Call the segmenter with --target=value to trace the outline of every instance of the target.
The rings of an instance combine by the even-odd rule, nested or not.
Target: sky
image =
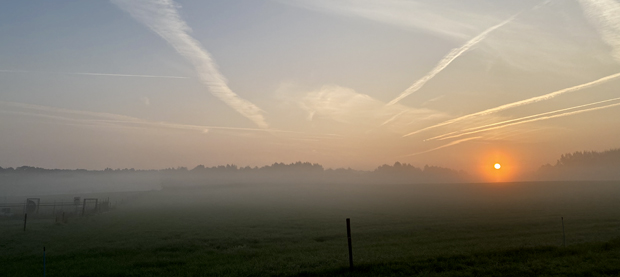
[[[308,161],[336,169],[340,167],[367,170],[398,161],[420,167],[427,164],[463,170],[477,176],[488,177],[496,161],[502,164],[503,180],[511,180],[546,163],[554,163],[562,153],[585,150],[603,150],[620,147],[620,2],[616,0],[554,0],[548,1],[466,0],[239,0],[221,1],[173,0],[35,1],[3,1],[0,6],[0,167],[27,165],[51,168],[128,168],[151,169],[184,166],[234,164],[241,166],[261,166],[278,162]]]

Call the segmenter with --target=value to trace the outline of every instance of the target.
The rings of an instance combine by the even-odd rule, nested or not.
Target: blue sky
[[[27,165],[64,168],[94,168],[117,167],[153,168],[233,163],[243,166],[302,160],[338,167],[372,168],[383,163],[409,162],[417,166],[433,164],[476,172],[494,159],[504,159],[513,164],[515,172],[529,170],[553,160],[561,153],[579,150],[600,150],[617,147],[619,108],[613,106],[620,83],[613,75],[620,72],[620,22],[617,0],[496,1],[484,0],[407,1],[403,0],[175,1],[117,0],[111,1],[8,1],[0,4],[0,120],[1,167]],[[436,136],[494,124],[490,129],[442,140],[432,140]],[[472,114],[521,101],[526,104],[468,117]],[[572,87],[578,88],[540,101],[530,99]]]

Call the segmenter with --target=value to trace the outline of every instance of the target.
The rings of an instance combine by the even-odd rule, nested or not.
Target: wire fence
[[[71,201],[64,201],[42,202],[40,198],[26,198],[24,202],[10,202],[0,203],[0,219],[22,218],[24,214],[29,214],[31,217],[44,218],[64,216],[82,216],[91,214],[95,214],[107,211],[112,208],[109,198],[102,199],[96,198],[84,198],[76,197]]]

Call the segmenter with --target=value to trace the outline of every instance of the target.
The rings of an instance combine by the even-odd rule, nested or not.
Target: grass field
[[[52,218],[33,218],[28,223],[28,231],[22,232],[23,222],[18,219],[0,219],[0,276],[35,276],[43,274],[43,247],[46,247],[47,276],[379,276],[552,276],[619,276],[620,269],[620,182],[588,182],[550,183],[391,185],[357,186],[347,185],[311,186],[238,185],[176,189],[146,192],[106,213],[70,219],[67,224],[55,224]],[[345,218],[351,218],[355,270],[349,269]],[[561,216],[564,217],[567,247],[563,247]]]

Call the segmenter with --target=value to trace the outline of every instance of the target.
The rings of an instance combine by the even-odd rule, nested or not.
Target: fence
[[[63,214],[67,215],[80,215],[80,216],[99,213],[109,210],[111,206],[109,198],[104,199],[100,201],[98,198],[86,198],[74,197],[73,201],[62,201],[42,202],[40,198],[26,198],[24,202],[0,203],[0,217],[20,217],[24,214],[29,214],[38,217],[52,217],[59,216]]]

